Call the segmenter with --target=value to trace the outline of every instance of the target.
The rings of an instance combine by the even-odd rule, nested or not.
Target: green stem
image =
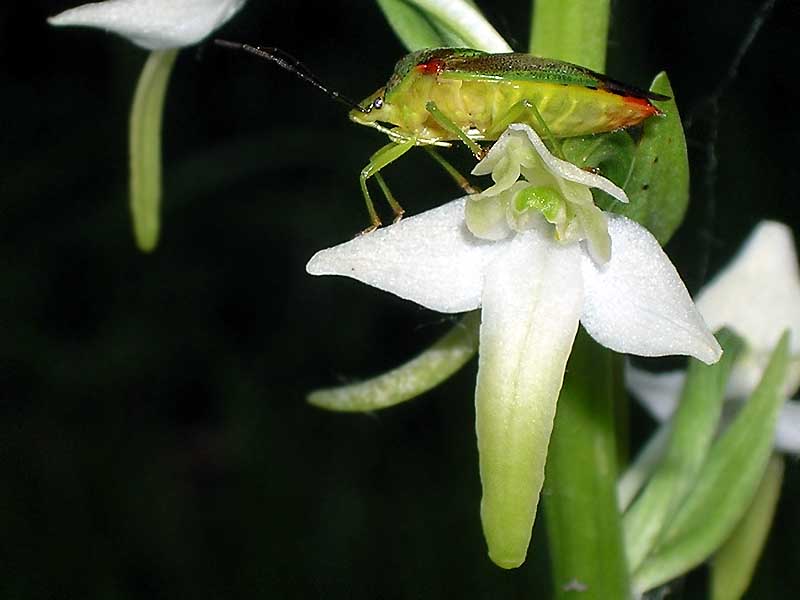
[[[623,358],[599,346],[582,329],[577,336],[567,368],[565,381],[559,399],[554,428],[549,447],[543,496],[554,583],[554,598],[609,599],[630,597],[630,586],[623,544],[621,520],[617,507],[616,487],[617,469],[617,448],[615,431],[617,382],[622,376]]]
[[[530,43],[530,53],[537,55],[572,62],[601,72],[605,70],[606,49],[609,20],[609,0],[534,0],[534,9],[532,17],[532,35]]]
[[[161,192],[161,134],[163,106],[170,75],[178,50],[151,51],[140,76],[135,92],[129,122],[130,207],[137,246],[144,252],[151,252],[157,244],[159,232],[159,219]]]
[[[628,598],[630,594],[630,579],[624,551],[622,525],[617,505],[616,488],[618,453],[616,435],[620,410],[622,366],[622,358],[599,346],[581,329],[573,348],[559,402],[548,454],[545,485],[545,510],[556,598],[576,598],[578,590],[582,599]],[[609,19],[609,0],[534,0],[530,53],[576,63],[598,71],[604,71]]]

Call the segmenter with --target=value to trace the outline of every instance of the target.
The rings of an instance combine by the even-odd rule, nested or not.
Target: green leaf
[[[752,502],[762,477],[772,449],[777,416],[784,400],[782,389],[786,374],[789,356],[789,333],[785,332],[775,349],[759,384],[732,424],[713,445],[696,479],[696,484],[672,519],[661,541],[653,553],[634,574],[635,589],[641,591],[649,590],[685,572],[706,560],[730,535]]]
[[[158,242],[160,223],[161,177],[161,136],[163,107],[170,75],[178,50],[151,51],[137,84],[129,120],[129,132],[130,206],[137,245],[144,252],[151,252]]]
[[[621,519],[617,509],[616,490],[617,454],[615,422],[615,393],[620,389],[617,383],[622,377],[622,358],[596,343],[581,329],[578,334],[568,364],[549,447],[543,494],[544,507],[555,589],[553,598],[611,599],[629,597],[629,577],[625,559]]]
[[[670,96],[672,100],[652,102],[665,114],[661,117],[651,117],[644,122],[642,136],[637,147],[630,175],[623,187],[631,201],[626,205],[619,204],[612,209],[638,222],[649,230],[663,246],[668,241],[683,220],[689,201],[689,172],[688,157],[683,129],[679,113],[667,75],[662,72],[654,80],[649,90]]]
[[[711,600],[737,600],[743,596],[751,580],[766,540],[775,512],[783,478],[784,466],[784,458],[774,453],[768,464],[753,502],[731,536],[716,553],[711,564]]]
[[[584,169],[597,170],[603,176],[623,188],[631,175],[637,146],[630,134],[626,131],[616,131],[612,132],[569,138],[563,141],[562,150],[566,160]],[[601,190],[592,189],[596,205],[606,211],[621,212],[627,206]]]
[[[716,432],[724,400],[724,395],[733,364],[743,348],[743,341],[728,330],[722,330],[717,337],[724,351],[720,361],[710,366],[696,360],[691,360],[680,402],[673,418],[667,450],[647,485],[624,516],[625,541],[629,567],[636,570],[658,541],[669,521],[690,490],[703,464]]]
[[[562,149],[567,160],[584,169],[598,169],[603,176],[620,186],[624,186],[630,175],[636,150],[636,145],[628,132],[623,130],[613,132],[568,138],[562,142]],[[619,202],[606,194],[602,195],[614,202]],[[609,208],[598,203],[605,211]]]
[[[383,12],[390,26],[403,44],[409,51],[449,45],[448,41],[430,17],[420,9],[404,0],[377,0],[378,4]]]
[[[478,332],[480,321],[480,311],[474,311],[465,315],[461,321],[429,348],[410,361],[388,372],[368,380],[348,385],[312,392],[308,398],[309,403],[328,410],[347,412],[366,412],[389,407],[414,398],[440,384],[463,366],[478,350]]]

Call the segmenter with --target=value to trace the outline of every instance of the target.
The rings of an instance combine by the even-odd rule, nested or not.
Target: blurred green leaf
[[[143,252],[151,252],[158,242],[160,223],[161,179],[161,131],[163,107],[170,76],[178,50],[151,51],[138,81],[131,110],[129,124],[130,206],[137,245]]]
[[[633,575],[636,590],[645,591],[672,579],[706,560],[729,536],[752,502],[762,477],[772,449],[777,416],[784,399],[782,392],[789,358],[789,335],[786,331],[775,349],[761,381],[732,424],[713,445],[699,473],[694,487],[676,513],[655,551]]]
[[[636,150],[636,145],[628,132],[622,130],[613,132],[569,138],[563,141],[562,149],[567,159],[582,168],[599,169],[603,176],[622,186],[629,178],[633,163]],[[604,196],[615,202],[619,202],[605,194]],[[601,206],[607,211],[607,206]]]
[[[630,134],[626,131],[617,131],[570,138],[563,141],[562,150],[567,160],[584,169],[597,169],[602,176],[623,187],[630,177],[637,148],[636,144]],[[625,205],[606,193],[599,190],[593,190],[596,204],[604,210],[609,211],[619,212]]]
[[[673,418],[667,450],[641,494],[626,513],[623,520],[628,561],[632,570],[636,570],[658,541],[669,521],[690,490],[702,466],[717,430],[727,384],[734,363],[743,348],[743,341],[730,331],[722,330],[717,336],[724,351],[720,361],[710,366],[696,360],[691,360],[680,402]]]
[[[413,359],[399,367],[370,379],[349,385],[314,391],[309,395],[308,400],[310,404],[329,410],[347,412],[365,412],[389,407],[414,398],[440,384],[458,370],[478,351],[478,333],[480,322],[480,311],[474,311],[466,314],[462,320],[429,348]]]
[[[419,8],[403,0],[377,0],[378,4],[383,12],[390,26],[401,41],[409,51],[449,45],[441,30],[434,25],[434,21]]]
[[[762,551],[773,520],[783,479],[784,467],[784,460],[782,456],[775,454],[770,459],[753,502],[731,536],[716,553],[711,564],[711,600],[737,600],[743,596],[749,585]]]

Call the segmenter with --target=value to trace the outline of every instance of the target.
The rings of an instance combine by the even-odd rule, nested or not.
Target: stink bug
[[[467,191],[471,191],[468,182],[433,150],[435,146],[450,146],[453,141],[463,141],[479,159],[485,153],[478,141],[495,141],[511,123],[526,123],[544,136],[560,138],[612,131],[636,125],[649,117],[662,114],[650,100],[668,100],[666,96],[632,87],[575,64],[518,53],[493,54],[467,48],[436,48],[412,52],[398,61],[389,82],[358,104],[324,86],[297,61],[279,50],[217,40],[218,44],[247,51],[277,63],[351,108],[349,118],[356,123],[374,128],[386,134],[391,141],[375,153],[361,172],[360,181],[371,222],[367,232],[382,225],[367,189],[367,179],[376,178],[398,220],[404,211],[389,191],[379,171],[415,146],[425,147]]]

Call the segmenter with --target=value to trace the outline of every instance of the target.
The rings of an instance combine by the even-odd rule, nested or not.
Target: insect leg
[[[393,222],[396,223],[401,219],[405,211],[396,199],[388,187],[382,175],[378,172],[373,175],[387,200],[395,215]]]
[[[481,190],[472,185],[466,178],[433,147],[427,145],[423,147],[428,153],[454,180],[467,194],[475,194],[480,193]]]
[[[490,129],[485,132],[485,137],[489,139],[496,139],[510,124],[519,122],[524,123],[529,120],[524,117],[531,116],[533,127],[540,135],[546,139],[554,155],[563,159],[563,154],[560,143],[552,133],[546,122],[541,115],[534,102],[524,99],[514,105],[505,113],[498,118]]]
[[[447,116],[439,109],[435,102],[429,101],[426,105],[426,109],[439,125],[465,143],[479,161],[484,155],[484,151],[482,147],[473,140]]]
[[[360,173],[360,183],[372,225],[363,232],[367,233],[381,226],[381,221],[376,211],[367,187],[367,179],[376,175],[383,168],[404,154],[415,145],[415,138],[409,138],[400,142],[392,142],[381,148],[371,156],[370,160]],[[398,218],[402,213],[402,209],[390,193],[386,194],[388,190],[385,184],[381,185],[382,177],[379,184]]]

